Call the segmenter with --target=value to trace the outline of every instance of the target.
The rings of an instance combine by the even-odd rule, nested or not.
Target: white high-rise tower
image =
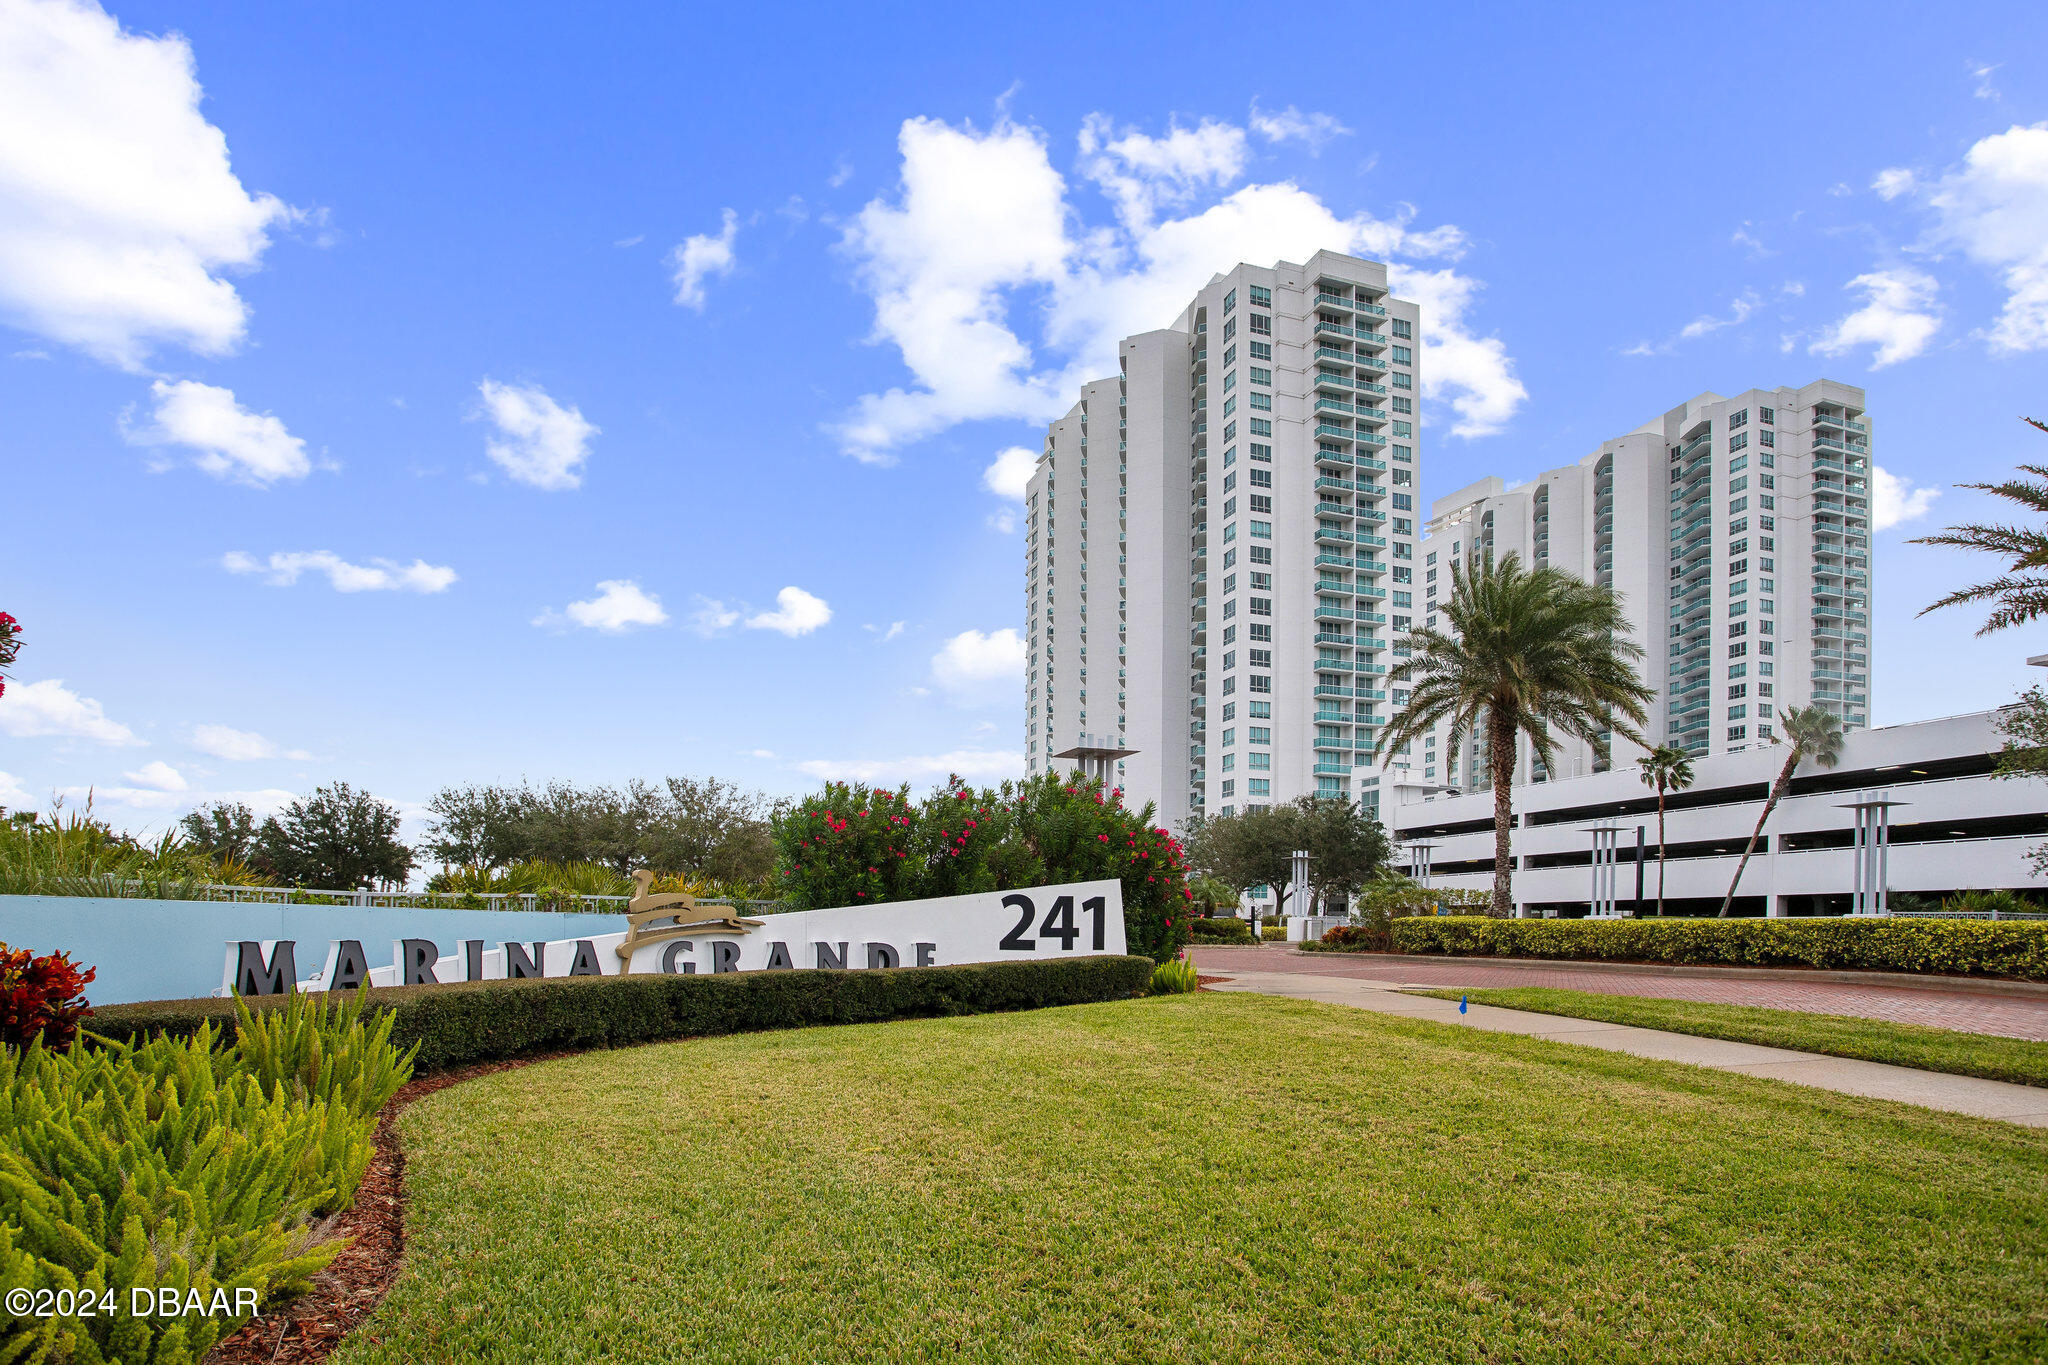
[[[1160,822],[1175,826],[1192,813],[1227,814],[1312,793],[1348,796],[1377,811],[1380,779],[1370,760],[1374,736],[1387,719],[1385,676],[1416,611],[1420,316],[1416,304],[1390,297],[1384,264],[1324,251],[1303,264],[1239,265],[1210,281],[1170,327],[1123,340],[1119,375],[1085,384],[1075,408],[1052,424],[1026,496],[1027,767],[1041,773],[1084,738],[1138,750],[1117,767],[1129,799],[1157,802]]]

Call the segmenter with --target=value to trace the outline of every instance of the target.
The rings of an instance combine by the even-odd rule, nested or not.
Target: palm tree
[[[1685,749],[1670,745],[1659,745],[1637,760],[1644,784],[1655,788],[1657,798],[1659,872],[1657,900],[1657,916],[1664,914],[1666,844],[1665,833],[1666,791],[1682,791],[1691,785],[1694,779],[1689,754]]]
[[[1196,901],[1204,905],[1206,915],[1213,916],[1219,905],[1229,905],[1234,913],[1240,900],[1238,890],[1214,875],[1205,875],[1190,880],[1187,887]]]
[[[1484,725],[1494,798],[1495,830],[1494,914],[1512,914],[1510,838],[1517,735],[1525,736],[1535,756],[1554,768],[1553,729],[1590,743],[1604,757],[1610,732],[1647,746],[1635,727],[1644,722],[1654,693],[1642,683],[1633,664],[1645,651],[1629,637],[1630,627],[1613,592],[1548,565],[1527,570],[1512,552],[1496,563],[1489,556],[1452,572],[1451,595],[1441,610],[1452,633],[1423,628],[1408,635],[1412,656],[1389,671],[1391,681],[1414,681],[1407,707],[1379,735],[1374,756],[1383,758],[1448,718],[1452,747]]]
[[[1993,580],[1952,592],[1921,611],[1921,615],[1948,606],[1988,600],[1996,604],[1980,635],[2031,621],[2048,614],[2048,529],[1999,524],[1963,524],[1911,542],[1985,551],[2009,561],[2007,573]],[[2014,479],[1998,484],[1964,484],[1959,486],[2000,496],[2036,514],[2048,514],[2048,466],[2020,465],[2020,471],[2036,476],[2036,480]],[[2048,424],[2034,418],[2021,419],[2047,434]]]
[[[1728,917],[1743,872],[1760,839],[1765,823],[1784,794],[1799,762],[1810,760],[1823,768],[1833,768],[1840,759],[1844,736],[1840,718],[1818,705],[1803,708],[1782,710],[1776,742],[1789,743],[1790,749],[1768,796],[1717,917]]]

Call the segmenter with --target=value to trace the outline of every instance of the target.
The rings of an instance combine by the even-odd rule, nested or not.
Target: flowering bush
[[[1119,791],[1104,795],[1096,783],[1050,775],[979,791],[954,778],[920,803],[912,803],[907,785],[895,790],[835,782],[773,819],[782,894],[794,909],[825,908],[1003,890],[1026,886],[1115,879],[1122,883],[1128,951],[1166,962],[1186,944],[1189,895],[1183,849],[1167,830],[1152,826],[1152,807],[1135,812],[1124,806]]]
[[[4,695],[7,671],[18,658],[20,632],[18,620],[8,613],[0,611],[0,695]]]
[[[80,1019],[90,1012],[82,990],[96,975],[95,968],[79,969],[64,952],[37,957],[29,949],[11,949],[0,943],[0,1043],[23,1050],[39,1036],[47,1049],[63,1050],[75,1039]]]

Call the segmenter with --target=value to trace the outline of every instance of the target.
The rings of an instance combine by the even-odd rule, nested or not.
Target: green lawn
[[[1417,989],[1408,993],[1451,999],[1469,996],[1471,1002],[1874,1061],[1919,1069],[2048,1087],[2048,1043],[1843,1016],[1745,1006],[1541,988],[1496,988],[1468,990]]]
[[[1306,1002],[1210,993],[1057,1010],[737,1036],[586,1055],[493,1075],[429,1096],[403,1115],[409,1207],[405,1269],[390,1298],[336,1358],[348,1365],[406,1361],[1374,1361],[2041,1360],[2048,1346],[2048,1134],[1679,1065]]]

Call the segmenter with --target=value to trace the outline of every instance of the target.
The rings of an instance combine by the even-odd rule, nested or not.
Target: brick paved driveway
[[[1278,947],[1238,948],[1196,946],[1192,951],[1203,973],[1241,975],[1262,972],[1351,977],[1429,987],[1544,987],[1598,993],[1735,1004],[1843,1015],[2043,1041],[2048,1041],[2048,1001],[2014,998],[1967,990],[1936,990],[1844,983],[1685,977],[1575,969],[1571,964],[1531,967],[1490,964],[1481,959],[1405,959],[1397,956],[1303,955]]]

